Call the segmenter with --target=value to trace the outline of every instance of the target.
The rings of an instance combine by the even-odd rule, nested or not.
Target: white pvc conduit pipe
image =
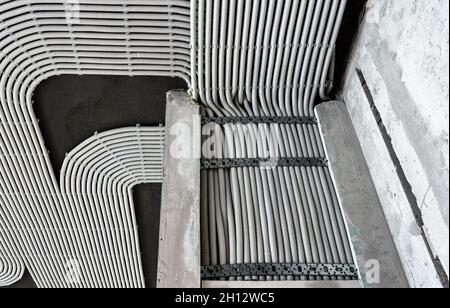
[[[198,97],[209,108],[205,111],[211,116],[313,116],[317,93],[326,98],[328,69],[346,4],[346,0],[282,1],[269,0],[251,1],[225,1],[199,1],[197,14],[198,28],[190,28],[197,40],[193,43],[198,53],[196,70],[190,73],[198,79]],[[277,167],[273,168],[235,168],[228,170],[210,170],[202,172],[204,201],[203,215],[209,236],[203,236],[204,265],[252,263],[322,263],[353,264],[353,258],[343,217],[328,168],[320,167]],[[296,157],[326,157],[317,125],[295,125],[261,124],[257,125],[225,125],[206,128],[207,142],[216,141],[216,145],[210,154],[211,158]],[[275,279],[294,279],[291,277],[275,277]],[[227,239],[225,247],[221,241]],[[304,280],[313,277],[299,277]]]
[[[62,168],[61,179],[61,192],[67,205],[65,219],[73,226],[74,230],[83,230],[83,234],[75,233],[69,235],[79,246],[70,246],[74,251],[73,259],[81,262],[86,266],[81,266],[81,281],[89,281],[96,287],[144,287],[144,279],[142,269],[136,221],[131,193],[133,186],[144,183],[161,183],[163,174],[164,128],[138,128],[119,129],[96,135],[83,143],[67,156]]]
[[[143,286],[142,276],[134,215],[129,189],[137,183],[150,182],[159,177],[162,153],[160,144],[153,146],[142,132],[144,161],[140,162],[138,153],[124,157],[131,165],[114,165],[107,159],[98,168],[105,168],[105,173],[82,190],[103,189],[111,196],[79,198],[71,195],[76,186],[59,188],[32,107],[32,94],[36,86],[45,79],[55,75],[68,74],[151,75],[180,77],[190,82],[190,12],[189,1],[122,1],[80,0],[79,13],[70,23],[66,18],[65,1],[44,0],[40,1],[0,1],[0,173],[0,218],[2,233],[0,240],[1,265],[0,284],[12,284],[22,276],[25,264],[39,287],[63,287],[74,286],[67,282],[67,261],[78,259],[82,278],[79,286]],[[102,214],[102,209],[111,213],[113,220],[101,222],[93,213]],[[108,242],[99,235],[99,229],[107,236]],[[123,174],[123,166],[128,167],[128,172]],[[99,223],[106,230],[95,228]]]
[[[79,0],[79,13],[68,19],[63,1],[0,0],[0,217],[1,228],[5,231],[0,239],[0,284],[11,284],[21,277],[25,264],[39,287],[67,287],[67,260],[77,260],[82,277],[79,286],[114,287],[120,286],[143,287],[130,189],[136,183],[151,181],[154,174],[151,144],[143,143],[142,148],[149,157],[140,162],[138,153],[132,153],[131,140],[110,144],[126,165],[110,159],[99,145],[80,150],[79,160],[67,165],[59,188],[32,106],[32,91],[46,78],[60,74],[139,75],[175,76],[185,79],[190,86],[193,97],[205,104],[209,115],[226,116],[266,115],[289,116],[313,116],[316,97],[326,98],[328,72],[346,0],[193,0]],[[202,172],[202,220],[207,224],[202,227],[204,264],[292,262],[307,263],[352,263],[352,257],[344,222],[328,168],[280,167],[274,169],[242,168]],[[217,157],[265,157],[269,147],[271,157],[325,157],[322,141],[316,125],[227,125],[213,128],[210,133],[222,146],[209,153]],[[275,134],[279,142],[270,145],[264,135]]]
[[[145,287],[144,283],[137,228],[132,196],[132,187],[144,183],[161,183],[163,175],[164,128],[136,128],[119,129],[98,134],[87,140],[67,155],[62,168],[61,177],[61,194],[65,203],[60,209],[60,221],[65,227],[58,230],[51,230],[54,236],[58,236],[59,243],[66,244],[59,247],[59,255],[51,256],[48,261],[56,269],[64,269],[65,264],[74,261],[79,271],[73,273],[78,276],[77,280],[67,281],[67,273],[59,271],[47,273],[53,277],[49,282],[51,286],[66,287]],[[2,262],[5,269],[15,269],[20,271],[20,267],[7,266],[6,262]],[[7,284],[8,280],[2,278],[2,283]],[[10,241],[1,241],[8,244]]]
[[[14,241],[11,238],[11,232],[7,229],[3,223],[2,223],[1,227],[2,231],[0,234],[0,243],[3,243],[0,246],[0,287],[8,286],[19,280],[23,276],[25,269],[24,265],[20,258],[17,257],[18,255],[15,247],[10,244]]]

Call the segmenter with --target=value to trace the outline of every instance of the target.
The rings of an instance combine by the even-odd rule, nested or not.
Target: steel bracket
[[[312,276],[316,277],[321,276],[349,277],[356,280],[358,277],[358,271],[355,265],[345,264],[288,264],[279,263],[275,264],[246,264],[226,265],[204,266],[202,267],[201,274],[203,280],[210,279],[216,279],[236,277],[257,276],[308,276]]]
[[[262,158],[242,158],[238,159],[201,159],[201,169],[225,169],[234,168],[257,167],[268,169],[272,168],[281,167],[290,167],[294,166],[301,167],[328,167],[328,162],[326,158],[272,158],[268,159]]]
[[[316,117],[292,117],[288,116],[282,117],[277,117],[261,116],[259,117],[202,117],[202,125],[213,123],[220,125],[231,124],[272,124],[295,125],[314,125],[318,124]]]

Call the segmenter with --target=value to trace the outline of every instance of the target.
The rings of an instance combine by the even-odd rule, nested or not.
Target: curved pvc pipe
[[[64,74],[142,75],[175,76],[186,79],[194,100],[199,99],[208,109],[208,115],[225,116],[267,115],[312,116],[317,94],[324,100],[327,91],[326,82],[346,0],[233,1],[139,0],[80,0],[79,23],[67,24],[64,0],[32,0],[0,1],[0,173],[0,224],[11,232],[0,238],[0,284],[9,284],[20,278],[26,266],[40,287],[142,287],[143,283],[131,189],[137,183],[152,181],[158,170],[153,141],[140,132],[137,138],[123,131],[110,134],[106,150],[93,140],[84,144],[76,160],[68,163],[63,186],[58,185],[33,109],[32,94],[39,83],[52,76]],[[334,262],[351,263],[353,259],[344,220],[328,168],[318,167],[246,168],[202,172],[202,204],[208,203],[209,208],[202,207],[202,220],[207,221],[209,231],[203,230],[203,259],[206,264],[274,262],[327,263]],[[212,152],[219,157],[263,157],[292,156],[321,157],[325,155],[317,125],[261,125],[228,125],[214,128],[214,139],[223,145]],[[66,278],[67,256],[78,259],[82,278],[79,285],[71,285]],[[139,142],[140,153],[133,152],[133,142]],[[268,277],[246,277],[246,279],[264,279]],[[11,255],[27,256],[21,260]],[[280,280],[293,277],[274,277]],[[117,159],[109,159],[112,152]]]

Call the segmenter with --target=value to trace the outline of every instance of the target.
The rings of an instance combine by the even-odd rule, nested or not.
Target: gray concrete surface
[[[33,289],[37,288],[37,287],[30,274],[28,271],[25,271],[24,275],[23,275],[22,279],[13,285],[5,287],[0,287],[0,289]]]
[[[368,8],[345,79],[345,84],[341,96],[347,105],[390,228],[409,282],[414,287],[438,287],[448,285],[449,261],[449,114],[449,2],[444,0],[415,0],[405,1],[383,0],[368,0]]]
[[[141,257],[143,268],[146,288],[156,288],[157,275],[158,253],[159,225],[162,184],[142,184],[134,188],[133,195],[133,199],[138,227],[140,249],[142,258]]]
[[[359,27],[367,1],[368,0],[352,0],[347,2],[346,8],[342,22],[338,38],[336,44],[333,88],[333,92],[331,96],[334,96],[342,87],[347,66],[352,53],[353,43],[358,32]],[[320,103],[319,99],[318,103]]]
[[[343,211],[345,215],[357,265],[359,269],[361,282],[365,288],[405,288],[409,286],[391,234],[379,199],[348,111],[344,103],[336,101],[323,103],[317,107],[316,111],[327,152],[330,167]],[[379,272],[374,274],[372,270],[378,270],[371,267],[373,259],[379,264]]]
[[[139,123],[143,126],[157,126],[165,122],[166,92],[173,89],[186,89],[186,83],[181,79],[165,77],[154,77],[94,76],[63,75],[47,79],[39,85],[34,94],[34,108],[36,115],[40,120],[40,127],[50,153],[50,157],[54,168],[58,174],[66,153],[94,134],[95,130],[101,132],[121,127],[134,126]]]
[[[187,94],[183,91],[171,91],[167,95],[166,129],[164,174],[161,209],[160,238],[158,269],[158,288],[197,288],[201,287],[200,266],[200,157],[199,153],[201,132],[200,127],[199,106],[192,104]]]

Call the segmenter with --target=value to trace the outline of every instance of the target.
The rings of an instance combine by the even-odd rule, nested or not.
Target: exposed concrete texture
[[[14,284],[10,286],[0,287],[0,289],[33,289],[37,288],[37,287],[30,274],[28,271],[25,271],[25,272],[21,280]]]
[[[362,284],[367,288],[403,288],[409,286],[404,272],[381,205],[355,131],[346,106],[341,101],[322,103],[315,110],[320,123],[320,127],[326,148],[331,170],[346,219]],[[374,259],[380,266],[379,271],[371,266]]]
[[[449,65],[449,2],[444,0],[413,0],[405,1],[383,0],[368,0],[368,9],[347,75],[342,96],[347,105],[354,124],[381,202],[410,284],[415,287],[439,287],[442,280],[448,282],[449,266],[449,117],[449,79],[448,75]]]
[[[36,115],[40,120],[40,127],[50,154],[51,161],[57,175],[65,158],[65,154],[93,135],[95,131],[101,132],[121,127],[135,126],[138,122],[142,126],[157,126],[165,122],[166,92],[173,89],[186,89],[186,83],[179,78],[138,76],[132,77],[123,76],[69,75],[62,75],[49,78],[40,84],[35,91],[33,98],[35,102],[34,107]]]
[[[157,275],[158,255],[159,226],[160,216],[160,209],[162,184],[141,184],[133,188],[133,202],[138,226],[139,238],[139,243],[145,280],[145,288],[156,288]]]
[[[172,91],[167,94],[165,156],[163,187],[162,194],[158,272],[158,279],[157,284],[158,288],[201,288],[200,268],[200,157],[198,151],[200,147],[200,127],[199,106],[193,105],[185,91]]]

